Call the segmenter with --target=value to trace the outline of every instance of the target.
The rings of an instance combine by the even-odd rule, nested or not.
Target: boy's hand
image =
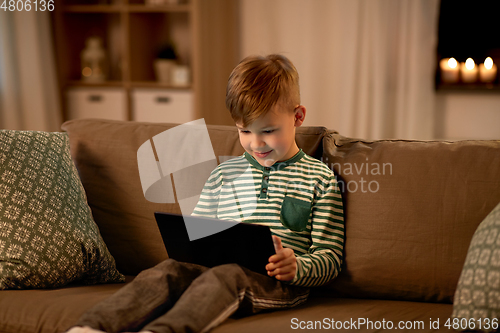
[[[284,281],[290,281],[295,277],[297,268],[296,258],[293,250],[288,248],[283,248],[280,237],[272,236],[276,254],[269,258],[269,264],[266,265],[266,270],[268,271],[268,275],[272,277],[274,276],[277,280]]]

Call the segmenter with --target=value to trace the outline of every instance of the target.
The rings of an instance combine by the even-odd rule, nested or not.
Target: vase
[[[176,61],[175,60],[167,59],[156,59],[154,62],[154,66],[156,74],[157,79],[160,83],[171,84],[172,82],[172,73],[176,65]]]

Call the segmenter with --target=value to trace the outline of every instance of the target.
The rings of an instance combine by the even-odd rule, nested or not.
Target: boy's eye
[[[274,130],[266,130],[262,132],[265,134],[269,134],[274,132]]]
[[[247,130],[246,130],[239,129],[239,132],[242,133],[247,134],[251,132]]]

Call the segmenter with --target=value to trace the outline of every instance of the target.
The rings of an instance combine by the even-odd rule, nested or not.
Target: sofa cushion
[[[5,333],[56,333],[64,332],[74,325],[83,313],[101,301],[109,297],[126,285],[123,282],[118,284],[104,284],[88,286],[84,286],[79,284],[74,284],[55,289],[23,290],[7,290],[1,291],[0,304],[0,332]],[[133,277],[127,277],[127,283],[131,282]]]
[[[167,258],[167,254],[154,218],[154,211],[160,211],[181,214],[179,203],[155,203],[147,201],[144,196],[138,169],[137,152],[142,144],[156,135],[177,126],[177,124],[144,123],[103,120],[83,119],[66,122],[62,127],[69,135],[72,155],[88,196],[88,201],[106,244],[115,258],[119,270],[126,274],[133,275],[137,274],[142,270],[153,266]],[[241,155],[244,151],[239,142],[237,129],[232,126],[223,126],[207,125],[208,131],[215,155],[219,163],[231,156]],[[308,154],[319,159],[322,155],[322,138],[327,129],[320,127],[302,127],[297,129],[296,139],[299,146]]]
[[[500,202],[496,207],[480,224],[474,234],[467,254],[466,259],[458,284],[455,294],[453,316],[461,329],[475,329],[482,328],[487,331],[491,331],[499,326],[498,318],[500,318]]]
[[[421,328],[418,332],[448,331],[446,324],[452,310],[452,305],[415,302],[330,298],[318,296],[313,296],[303,305],[284,311],[263,312],[255,315],[242,318],[235,316],[227,320],[210,332],[217,333],[276,333],[304,331],[311,332],[338,330],[339,323],[348,329],[339,331],[365,332],[384,331],[375,329],[392,326],[396,332],[399,325],[409,328]],[[63,332],[76,323],[78,319],[85,311],[114,293],[124,286],[122,283],[92,286],[76,286],[51,290],[13,290],[3,291],[0,300],[0,333],[14,333],[27,332],[46,333]],[[309,325],[316,325],[317,329],[303,329]]]
[[[446,325],[450,323],[449,318],[452,308],[452,304],[446,304],[385,300],[354,299],[344,298],[312,297],[304,304],[288,310],[263,313],[238,319],[230,318],[210,332],[215,333],[245,333],[324,332],[415,332],[422,332],[453,331]]]
[[[81,281],[88,284],[123,281],[124,277],[116,270],[115,263],[101,237],[87,204],[85,193],[70,155],[68,137],[66,133],[55,133],[24,131],[0,130],[0,289],[46,288],[62,286],[74,281]]]
[[[345,247],[345,262],[339,277],[330,286],[336,294],[358,297],[452,302],[454,294],[471,238],[478,225],[500,200],[500,141],[459,141],[455,142],[390,140],[370,141],[346,138],[332,132],[324,141],[324,161],[341,176],[340,188],[344,189],[346,242]]]

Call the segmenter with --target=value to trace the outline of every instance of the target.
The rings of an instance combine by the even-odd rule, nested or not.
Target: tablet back
[[[265,268],[271,255],[275,254],[271,233],[269,227],[255,224],[248,224],[200,217],[176,215],[168,213],[156,212],[155,216],[165,247],[170,258],[183,262],[187,262],[209,267],[230,263],[235,263],[262,274],[267,275]],[[191,226],[199,224],[204,226],[208,223],[212,223],[214,230],[223,230],[211,235],[191,241],[188,235],[185,218]],[[233,226],[221,228],[220,224],[229,224]]]

